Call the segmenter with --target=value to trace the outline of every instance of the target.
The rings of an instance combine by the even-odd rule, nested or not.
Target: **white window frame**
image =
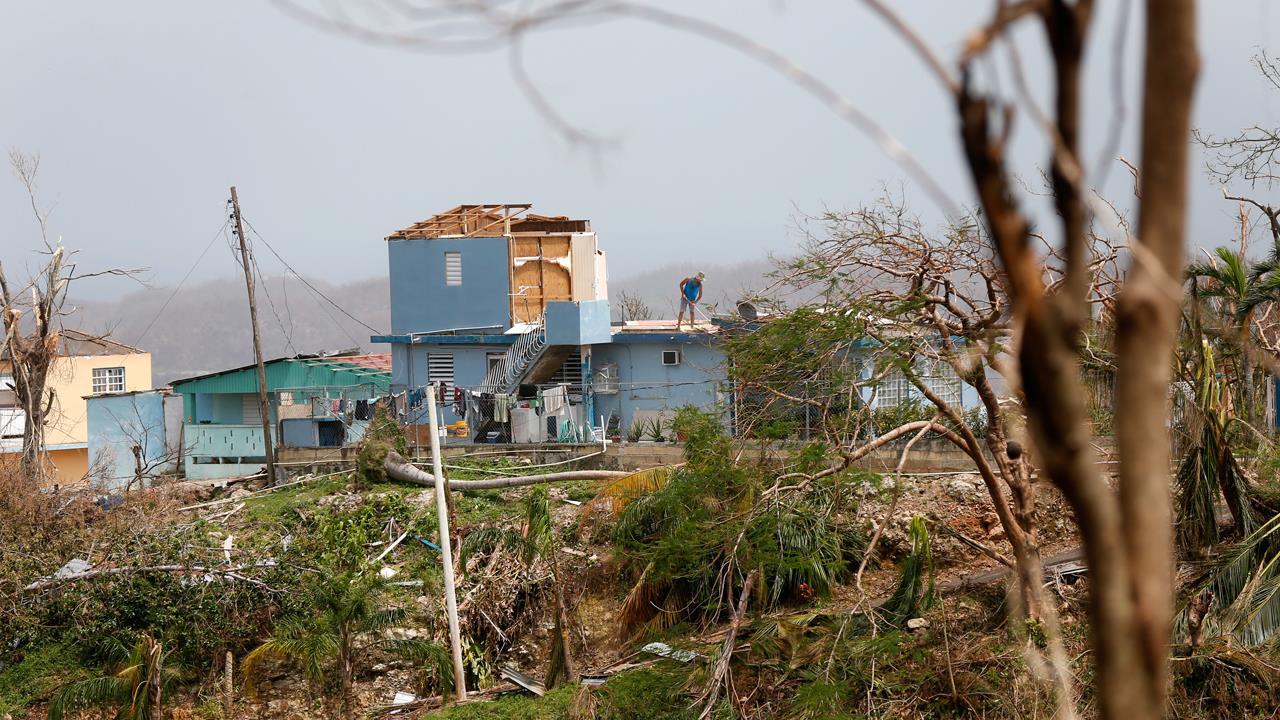
[[[911,399],[914,387],[904,374],[899,370],[895,369],[884,376],[876,386],[875,404],[879,407],[890,407],[898,405]]]
[[[460,251],[444,251],[444,264],[445,286],[461,286],[463,283],[462,259]]]
[[[665,349],[661,351],[661,361],[664,366],[677,366],[681,364],[682,360],[682,352],[678,349]],[[673,355],[674,362],[667,362],[668,353],[672,353]]]
[[[945,403],[958,408],[962,403],[962,382],[953,366],[948,362],[942,359],[922,362],[922,379],[925,386]]]
[[[91,394],[98,394],[118,392],[124,392],[126,388],[125,379],[125,368],[121,366],[93,368],[91,372]]]

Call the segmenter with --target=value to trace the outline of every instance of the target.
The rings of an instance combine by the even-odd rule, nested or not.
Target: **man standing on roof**
[[[702,296],[704,273],[699,271],[693,278],[687,277],[682,280],[679,286],[681,293],[681,300],[677,323],[677,331],[683,322],[685,312],[688,308],[690,319],[690,329],[696,322],[696,310],[697,304]]]

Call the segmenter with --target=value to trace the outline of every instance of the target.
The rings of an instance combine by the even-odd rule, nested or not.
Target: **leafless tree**
[[[53,410],[54,394],[47,382],[60,345],[61,318],[69,278],[64,269],[64,250],[49,243],[47,231],[48,210],[42,211],[37,204],[36,183],[40,158],[14,151],[10,155],[11,167],[28,193],[48,259],[42,271],[25,287],[12,288],[0,264],[0,300],[3,304],[4,354],[12,373],[15,396],[25,415],[21,468],[36,484],[42,484],[47,475],[44,452],[46,417]]]
[[[1080,373],[1081,336],[1088,318],[1089,270],[1086,225],[1090,204],[1081,168],[1078,132],[1083,52],[1092,10],[1092,1],[1001,3],[995,19],[978,34],[963,58],[956,97],[964,149],[987,225],[1006,276],[1016,326],[1020,326],[1019,369],[1037,459],[1050,479],[1063,491],[1075,514],[1091,575],[1091,628],[1097,657],[1098,697],[1102,717],[1132,720],[1163,717],[1167,690],[1168,637],[1172,614],[1173,555],[1167,415],[1172,359],[1177,329],[1185,248],[1191,98],[1199,66],[1192,0],[1148,0],[1146,14],[1138,233],[1130,247],[1133,259],[1115,305],[1116,433],[1119,462],[1118,492],[1112,491],[1094,459]],[[971,65],[1022,18],[1038,18],[1048,35],[1055,76],[1055,107],[1050,132],[1053,193],[1061,223],[1065,275],[1061,287],[1053,290],[1045,283],[1042,257],[1033,250],[1030,221],[1018,205],[1005,151],[1014,106],[971,86]]]
[[[48,236],[49,210],[40,208],[37,195],[37,180],[40,158],[15,150],[10,153],[10,165],[27,194],[40,231],[45,266],[24,286],[12,285],[0,263],[0,314],[3,320],[3,356],[10,368],[15,396],[25,415],[21,469],[36,485],[43,484],[49,475],[45,446],[45,433],[55,407],[55,397],[49,381],[62,348],[63,319],[68,287],[73,280],[102,275],[132,276],[137,270],[116,270],[79,274],[60,243],[51,243]]]
[[[1039,664],[1062,698],[1072,697],[1070,673],[1057,629],[1056,613],[1042,593],[1042,570],[1035,525],[1035,488],[1030,479],[1022,443],[1011,436],[1024,426],[1020,398],[1001,393],[992,377],[1010,373],[1017,367],[1009,353],[1016,350],[1012,306],[1001,269],[981,226],[974,221],[957,223],[933,235],[896,199],[886,198],[878,204],[849,212],[829,212],[824,216],[825,232],[808,240],[802,253],[781,271],[781,282],[794,290],[816,290],[821,314],[858,312],[865,318],[860,334],[875,341],[869,355],[875,366],[860,383],[872,389],[888,375],[910,384],[941,422],[927,421],[932,430],[969,456],[983,481],[1011,549],[1019,583],[1021,609],[1029,619],[1042,623],[1049,641],[1048,664]],[[1119,274],[1118,252],[1105,238],[1091,233],[1088,257],[1090,273],[1089,301],[1103,308],[1112,301]],[[1062,259],[1052,247],[1044,246],[1044,272],[1051,290],[1066,281]],[[962,383],[978,397],[983,422],[980,430],[959,405]],[[910,422],[902,428],[877,428],[874,434],[911,432],[920,422]],[[840,452],[846,458],[863,453],[853,444]],[[1007,377],[1007,385],[1017,386],[1017,377]]]
[[[651,308],[638,293],[634,293],[627,291],[622,291],[619,295],[619,307],[622,320],[650,320],[654,317]]]

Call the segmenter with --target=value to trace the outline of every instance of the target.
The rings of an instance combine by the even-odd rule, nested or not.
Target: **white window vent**
[[[662,350],[662,364],[666,366],[673,366],[681,364],[681,354],[680,350]]]
[[[447,251],[444,253],[445,265],[445,282],[446,286],[458,286],[462,285],[462,260],[460,251]]]
[[[606,363],[598,368],[595,372],[593,387],[595,393],[608,395],[617,394],[619,390],[618,364],[614,363]]]
[[[452,353],[428,353],[428,382],[433,384],[438,383],[444,384],[450,393],[454,385],[454,357]]]

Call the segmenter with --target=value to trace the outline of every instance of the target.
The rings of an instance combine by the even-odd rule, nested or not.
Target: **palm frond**
[[[1207,589],[1212,591],[1219,607],[1224,608],[1219,614],[1225,629],[1247,644],[1260,644],[1280,630],[1280,515],[1276,515],[1256,529],[1252,534],[1204,564],[1202,573],[1190,584],[1192,594]]]
[[[615,518],[619,517],[629,503],[642,496],[655,491],[666,485],[678,466],[658,466],[633,473],[612,482],[605,486],[586,507],[591,508],[600,503],[609,502]]]
[[[68,713],[88,708],[109,705],[122,705],[129,701],[133,686],[127,681],[115,676],[104,676],[73,683],[61,689],[52,697],[48,709],[48,720],[62,720]]]
[[[459,564],[464,568],[472,557],[487,555],[501,548],[522,553],[526,551],[527,541],[523,535],[507,527],[491,526],[484,526],[473,530],[468,533],[461,544],[459,556]]]
[[[649,579],[654,570],[654,565],[651,561],[644,569],[637,581],[629,591],[618,613],[618,620],[620,635],[625,638],[634,636],[636,632],[660,612],[661,604],[668,592],[670,586],[666,583],[655,583]]]
[[[917,515],[912,519],[908,533],[911,544],[911,552],[900,562],[899,579],[894,594],[883,607],[896,624],[900,624],[914,617],[932,604],[935,594],[931,549],[927,527],[923,518]]]

